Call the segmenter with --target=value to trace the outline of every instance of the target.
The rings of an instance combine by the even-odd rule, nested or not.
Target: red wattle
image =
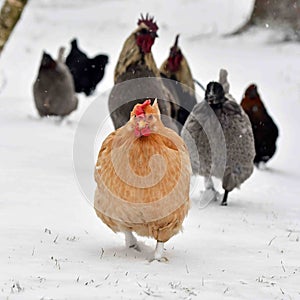
[[[140,137],[141,135],[141,134],[140,130],[136,127],[134,131],[136,137]]]
[[[137,126],[134,131],[136,137],[147,136],[149,136],[151,133],[151,131],[149,127],[147,125],[146,127],[140,130],[139,130]]]
[[[137,44],[142,50],[145,54],[151,52],[151,49],[154,42],[154,38],[149,35],[141,35],[136,38]]]
[[[141,130],[141,134],[144,136],[149,136],[151,133],[151,131],[149,127],[148,126],[146,127]]]

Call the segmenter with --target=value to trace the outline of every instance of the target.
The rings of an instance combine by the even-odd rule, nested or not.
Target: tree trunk
[[[250,27],[255,26],[269,28],[269,27],[278,28],[287,32],[291,39],[300,39],[300,0],[255,0],[254,7],[251,15],[248,21],[239,29],[232,34],[239,34],[249,29]]]
[[[5,0],[0,13],[0,56],[6,43],[15,26],[20,18],[24,8],[27,3],[27,0]]]

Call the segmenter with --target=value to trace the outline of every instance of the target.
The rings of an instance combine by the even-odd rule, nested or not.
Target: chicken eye
[[[151,114],[147,116],[147,120],[150,121],[154,119],[152,118],[154,118],[152,114]]]
[[[139,31],[139,35],[140,34],[144,35],[149,33],[147,29],[143,28]]]

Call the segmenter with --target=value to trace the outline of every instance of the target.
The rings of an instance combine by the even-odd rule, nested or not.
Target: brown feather
[[[172,106],[173,110],[172,117],[177,120],[177,124],[179,132],[184,124],[188,116],[197,102],[195,92],[195,87],[193,77],[188,63],[180,48],[178,46],[178,37],[177,35],[174,46],[170,50],[170,55],[163,63],[160,68],[160,72],[161,76],[172,80],[163,82],[169,90],[174,90],[173,94],[177,95],[178,101]],[[170,68],[168,59],[174,57],[174,51],[176,56],[180,55],[180,62],[175,69]],[[176,84],[179,82],[180,84]]]
[[[125,124],[128,121],[130,112],[135,104],[139,102],[142,98],[142,95],[146,94],[146,97],[151,99],[158,98],[161,113],[169,117],[169,119],[164,119],[164,124],[177,132],[177,126],[171,121],[172,113],[172,107],[179,104],[179,100],[177,97],[176,93],[171,92],[163,83],[160,77],[160,74],[151,52],[147,53],[142,53],[137,44],[135,34],[143,28],[147,29],[147,26],[142,22],[137,29],[129,36],[125,42],[119,57],[115,70],[114,79],[115,85],[111,92],[109,99],[109,110],[115,129],[119,128]],[[157,80],[139,81],[129,81],[132,79],[148,78],[153,76]],[[126,85],[119,84],[127,80]],[[128,99],[132,99],[131,103]]]
[[[135,138],[133,131],[133,123],[134,117],[125,125],[108,136],[104,142],[99,153],[95,171],[95,178],[97,185],[95,196],[95,209],[99,218],[115,232],[128,230],[134,231],[140,235],[152,237],[164,243],[180,230],[183,221],[189,209],[189,186],[191,170],[188,151],[182,139],[172,130],[164,126],[156,114],[155,132],[146,137]]]
[[[168,60],[166,59],[163,63],[160,68],[160,73],[162,74],[169,79],[173,78],[186,86],[183,86],[186,92],[192,93],[192,91],[195,91],[195,87],[191,71],[189,66],[185,57],[183,56],[179,70],[175,72],[171,72],[167,67]],[[194,97],[195,93],[193,93]],[[187,86],[188,88],[184,87]]]
[[[154,76],[159,76],[159,72],[151,52],[143,55],[140,51],[139,47],[137,46],[136,41],[135,34],[143,28],[148,28],[144,23],[141,23],[137,29],[128,37],[124,44],[119,57],[118,62],[115,69],[114,76],[114,83],[120,82],[119,77],[124,74],[127,70],[129,66],[142,61],[142,56],[143,56],[146,65],[149,71],[153,72]]]

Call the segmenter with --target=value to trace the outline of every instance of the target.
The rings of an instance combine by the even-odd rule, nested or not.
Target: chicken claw
[[[205,190],[201,192],[200,199],[201,208],[207,205],[212,201],[216,201],[220,198],[220,194],[215,190],[213,182],[211,177],[205,177],[204,180]]]
[[[159,259],[153,258],[149,260],[150,263],[154,261],[163,262],[168,262],[169,261],[167,257],[162,257]]]
[[[157,241],[156,248],[155,247],[154,257],[148,261],[152,262],[154,261],[163,262],[168,262],[168,259],[167,258],[162,256],[164,248],[164,243],[162,242]]]
[[[139,252],[141,252],[141,250],[138,244],[133,244],[135,245],[130,245],[129,248],[133,249]]]
[[[207,189],[203,191],[201,191],[200,199],[200,203],[201,207],[205,207],[207,205],[212,201],[217,201],[219,197],[219,193],[213,188],[211,189]]]

